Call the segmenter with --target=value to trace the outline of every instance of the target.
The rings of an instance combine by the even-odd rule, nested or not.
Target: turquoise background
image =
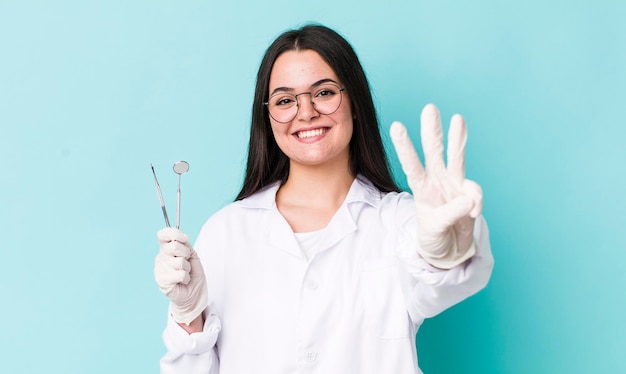
[[[0,1],[0,158],[4,162],[0,195],[1,265],[0,276],[0,371],[4,373],[155,373],[164,350],[160,335],[164,326],[167,303],[154,282],[152,271],[157,248],[155,233],[164,225],[149,165],[154,163],[171,216],[175,217],[176,177],[171,168],[174,161],[187,160],[192,167],[182,180],[182,228],[194,238],[210,214],[233,199],[242,179],[255,74],[264,50],[281,31],[309,21],[318,21],[337,29],[352,42],[369,76],[385,134],[392,120],[404,121],[418,144],[419,111],[428,101],[438,105],[446,122],[457,111],[468,121],[467,176],[482,184],[496,265],[490,285],[484,291],[425,323],[416,339],[424,373],[626,373],[626,270],[626,195],[626,123],[624,119],[626,76],[626,4],[620,1],[408,1],[209,1]],[[404,185],[396,156],[393,168]]]

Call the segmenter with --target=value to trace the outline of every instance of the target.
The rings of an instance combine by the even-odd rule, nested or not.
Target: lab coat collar
[[[345,201],[347,204],[355,202],[363,202],[375,207],[379,205],[382,198],[382,193],[365,177],[359,174],[355,179],[350,189]]]
[[[348,235],[357,230],[356,223],[349,205],[360,202],[376,207],[381,202],[382,194],[366,177],[358,175],[353,182],[344,202],[335,214],[326,228],[326,232],[320,244],[320,252],[331,247]],[[293,256],[300,258],[306,258],[302,252],[293,232],[276,207],[275,198],[281,183],[277,182],[239,202],[245,207],[255,209],[265,209],[270,210],[269,227],[266,238],[268,245],[286,252]]]

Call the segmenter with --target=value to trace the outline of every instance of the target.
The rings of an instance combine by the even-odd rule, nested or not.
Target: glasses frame
[[[283,93],[276,93],[270,96],[266,102],[263,102],[263,105],[267,108],[269,116],[275,121],[279,123],[288,123],[292,121],[297,117],[299,110],[300,104],[299,106],[298,96],[306,94],[312,96],[310,101],[314,110],[320,114],[325,115],[330,115],[336,112],[340,108],[343,101],[343,91],[347,91],[347,87],[342,87],[337,84],[333,82],[327,82],[319,86],[328,85],[333,85],[339,89],[340,100],[337,108],[332,111],[328,113],[324,113],[319,111],[316,107],[314,102],[312,98],[314,91],[310,91],[302,92],[295,94],[291,94],[295,99],[296,110],[292,118],[287,121],[280,121],[275,118],[272,114],[269,108],[269,102],[271,98],[275,96]]]

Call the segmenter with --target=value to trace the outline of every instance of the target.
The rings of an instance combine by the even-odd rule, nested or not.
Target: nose
[[[297,119],[305,121],[309,121],[314,118],[319,116],[319,112],[316,111],[314,104],[311,99],[311,93],[302,93],[296,96],[298,108]]]

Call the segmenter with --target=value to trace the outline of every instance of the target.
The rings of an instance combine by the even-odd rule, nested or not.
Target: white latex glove
[[[156,281],[162,291],[170,300],[170,313],[176,322],[189,324],[204,311],[208,303],[207,287],[204,272],[198,255],[189,243],[189,237],[177,229],[168,227],[161,230],[156,234],[160,245],[160,251],[156,257],[154,272]]]
[[[464,152],[467,139],[467,131],[463,118],[457,114],[452,117],[448,135],[447,168],[443,158],[443,141],[442,128],[438,109],[431,103],[424,107],[421,116],[421,137],[425,160],[425,170],[422,165],[404,126],[397,121],[392,124],[390,130],[392,140],[416,203],[418,228],[418,252],[424,259],[437,268],[449,269],[463,262],[475,254],[473,239],[474,219],[480,215],[482,208],[482,191],[479,185],[472,181],[465,179]]]

